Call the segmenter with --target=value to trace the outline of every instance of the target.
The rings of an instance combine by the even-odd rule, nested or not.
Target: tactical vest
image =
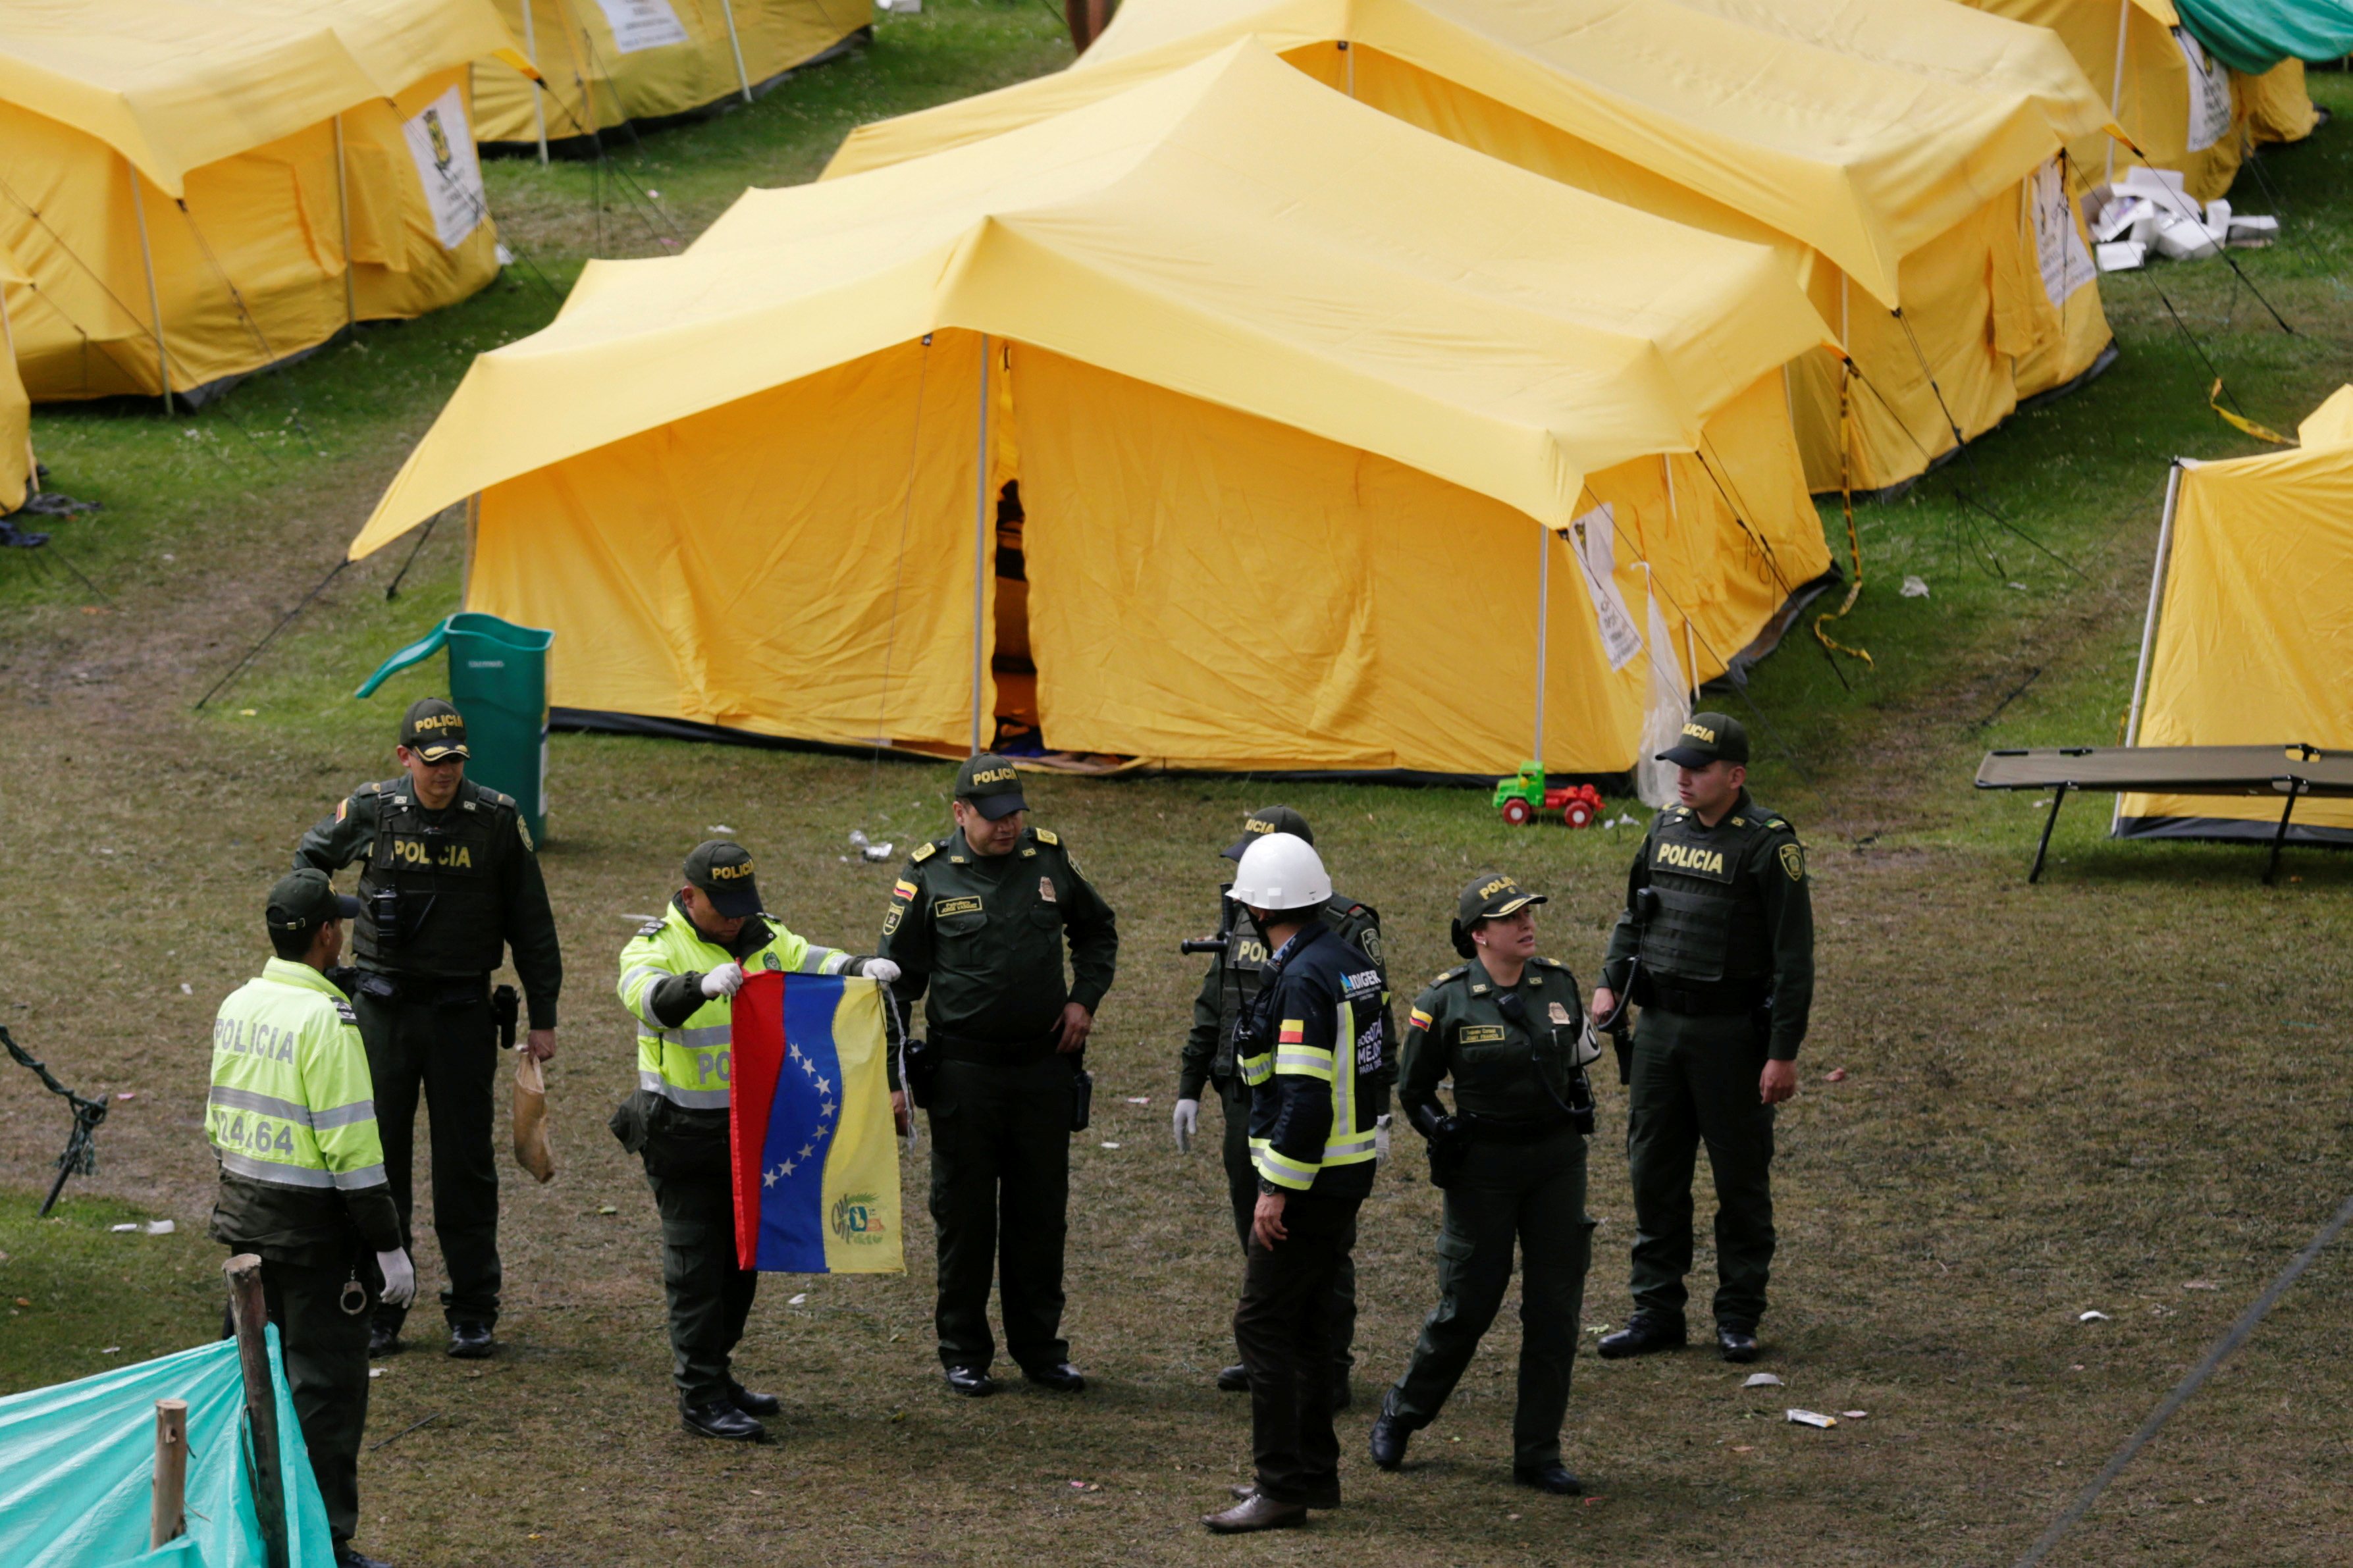
[[[1661,817],[1645,846],[1649,886],[1656,892],[1656,907],[1642,925],[1641,953],[1643,967],[1655,976],[1701,983],[1765,977],[1771,970],[1770,946],[1760,900],[1739,873],[1753,843],[1765,835],[1767,817],[1750,806],[1737,807],[1711,831],[1687,808],[1675,808]]]
[[[644,924],[621,954],[617,994],[637,1023],[638,1087],[689,1110],[726,1110],[731,1101],[733,1001],[727,997],[708,998],[679,1026],[664,1026],[651,1014],[653,988],[669,976],[692,972],[706,973],[733,958],[749,973],[766,972],[836,974],[845,973],[854,955],[843,951],[814,945],[778,924],[761,921],[767,940],[738,955],[705,938],[674,899],[662,918]]]
[[[378,785],[377,822],[369,857],[358,884],[362,910],[354,923],[354,952],[369,966],[388,971],[438,975],[484,974],[500,967],[504,951],[504,927],[496,875],[500,857],[518,848],[514,803],[505,795],[461,780],[457,796],[437,823],[429,823],[405,776]],[[389,905],[396,910],[396,930],[379,931],[378,919]]]
[[[1474,964],[1450,971],[1442,980],[1461,985],[1462,995],[1450,1011],[1447,1064],[1454,1085],[1456,1110],[1505,1121],[1551,1121],[1568,1113],[1576,1094],[1582,1004],[1571,972],[1553,960],[1533,959],[1517,989],[1517,1018],[1501,1004],[1504,995]]]
[[[1228,896],[1221,898],[1223,920],[1219,933],[1229,943],[1220,960],[1219,1043],[1209,1071],[1213,1079],[1221,1082],[1236,1074],[1235,1034],[1246,1007],[1264,984],[1263,971],[1271,955],[1258,928],[1240,904]],[[1370,908],[1336,893],[1318,910],[1319,921],[1330,931],[1381,964],[1377,919]]]
[[[272,958],[260,977],[230,995],[216,1017],[206,1131],[226,1173],[268,1185],[330,1194],[382,1185],[386,1179],[368,1067],[352,1006],[322,976],[302,965]]]

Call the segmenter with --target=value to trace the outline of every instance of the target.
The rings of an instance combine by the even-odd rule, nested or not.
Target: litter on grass
[[[1124,1097],[1127,1104],[1142,1105],[1150,1103],[1149,1096],[1145,1097]]]
[[[2221,1288],[2213,1282],[2205,1280],[2192,1280],[2184,1283],[2182,1288],[2186,1289],[2207,1290],[2217,1290]]]
[[[1846,1070],[1841,1068],[1832,1069],[1824,1075],[1824,1081],[1833,1083],[1844,1081],[1847,1076]]]
[[[1860,1420],[1867,1418],[1868,1412],[1857,1409],[1841,1412],[1841,1418],[1849,1420]]]
[[[851,845],[858,849],[864,859],[871,862],[883,861],[891,856],[893,847],[892,842],[871,843],[862,830],[853,829],[849,834],[849,838]]]
[[[134,1223],[115,1224],[109,1228],[114,1233],[131,1233],[139,1231],[142,1227]]]
[[[1118,1150],[1122,1145],[1117,1142],[1103,1142],[1101,1147],[1106,1150]]]
[[[1774,1387],[1783,1386],[1783,1380],[1775,1374],[1760,1371],[1748,1376],[1742,1386],[1746,1388]]]
[[[788,1298],[786,1305],[797,1305],[804,1304],[807,1300],[807,1293],[802,1292]]]
[[[1899,590],[1900,596],[1914,598],[1929,596],[1930,590],[1924,579],[1915,575],[1905,575]]]
[[[1837,1426],[1837,1418],[1819,1413],[1802,1409],[1792,1408],[1786,1411],[1786,1416],[1788,1423],[1826,1429]]]
[[[2078,1322],[2105,1321],[2110,1321],[2109,1315],[2095,1310],[2083,1311],[2078,1318]]]
[[[175,1233],[176,1226],[174,1221],[167,1219],[148,1222],[144,1227],[145,1234],[153,1236],[171,1235]]]

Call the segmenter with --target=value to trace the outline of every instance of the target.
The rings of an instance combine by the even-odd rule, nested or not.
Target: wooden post
[[[186,1433],[187,1402],[174,1399],[160,1399],[155,1402],[155,1454],[153,1496],[151,1515],[151,1550],[162,1546],[185,1532],[185,1489],[187,1454]]]
[[[280,1446],[275,1390],[265,1335],[266,1313],[261,1258],[252,1254],[238,1254],[226,1263],[231,1317],[237,1343],[254,1465],[255,1502],[269,1568],[289,1568],[289,1549],[284,1480],[280,1466]]]

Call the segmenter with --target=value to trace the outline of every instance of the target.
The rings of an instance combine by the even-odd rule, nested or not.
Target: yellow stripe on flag
[[[828,1269],[833,1273],[904,1273],[899,1163],[887,1081],[887,1049],[880,984],[846,978],[833,1023],[834,1045],[841,1073],[838,1130],[827,1154],[822,1182],[824,1242]]]

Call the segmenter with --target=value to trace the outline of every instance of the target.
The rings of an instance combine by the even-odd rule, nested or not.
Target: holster
[[[1072,1071],[1072,1096],[1071,1131],[1076,1132],[1087,1131],[1090,1123],[1093,1080],[1092,1073],[1083,1067],[1082,1057],[1074,1058]]]
[[[509,1051],[515,1047],[521,1012],[520,996],[513,986],[502,984],[493,990],[491,1000],[492,1018],[497,1028],[501,1048]]]
[[[1444,1190],[1460,1172],[1468,1152],[1470,1142],[1468,1137],[1458,1132],[1451,1136],[1431,1137],[1428,1142],[1430,1177],[1432,1186]]]
[[[904,1040],[902,1050],[902,1081],[912,1104],[918,1109],[930,1109],[939,1058],[937,1047],[923,1038],[910,1036]]]
[[[650,1108],[649,1102],[659,1099],[651,1091],[640,1089],[633,1091],[617,1106],[608,1121],[608,1128],[627,1152],[634,1155],[642,1152],[649,1137]]]

